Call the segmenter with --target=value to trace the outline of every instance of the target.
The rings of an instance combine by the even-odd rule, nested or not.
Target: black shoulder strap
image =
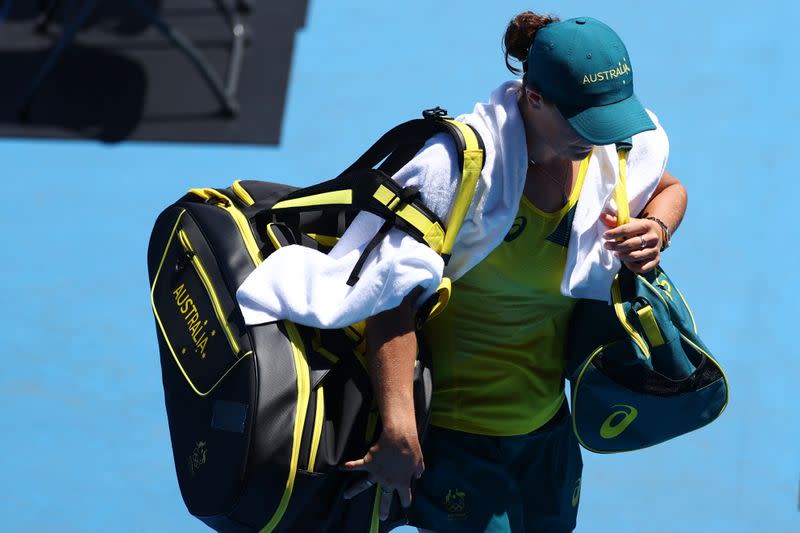
[[[376,167],[380,162],[396,153],[402,154],[402,158],[395,158],[391,165],[394,169],[381,168],[391,174],[409,161],[419,150],[429,138],[438,133],[442,132],[450,134],[455,142],[458,156],[458,169],[464,169],[464,151],[469,148],[461,130],[448,115],[446,111],[438,107],[423,111],[423,118],[409,121],[401,124],[388,131],[377,141],[357,160],[340,175],[342,175],[358,170]],[[471,126],[467,126],[472,130],[478,141],[480,149],[484,148],[482,140]]]
[[[483,142],[475,130],[469,125],[453,120],[440,107],[423,112],[423,119],[412,120],[397,126],[386,133],[355,162],[335,179],[292,192],[273,205],[271,211],[273,218],[279,213],[283,216],[309,211],[348,209],[367,210],[380,216],[387,221],[362,255],[348,282],[351,286],[358,278],[358,273],[368,254],[393,226],[400,228],[419,241],[428,244],[447,261],[457,234],[472,199],[477,181],[485,160]],[[418,191],[402,188],[389,177],[414,157],[428,139],[440,132],[448,133],[456,144],[461,180],[447,228],[419,199]],[[374,169],[380,164],[379,170]]]

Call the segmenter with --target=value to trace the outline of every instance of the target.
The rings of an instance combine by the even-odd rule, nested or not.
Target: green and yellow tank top
[[[503,436],[525,434],[542,426],[556,413],[564,399],[563,373],[567,325],[575,300],[560,294],[572,219],[589,162],[588,158],[581,163],[576,184],[565,206],[557,212],[548,213],[536,208],[523,195],[514,224],[502,242],[480,263],[455,282],[449,304],[443,312],[425,327],[425,336],[433,354],[433,374],[432,425],[479,434]]]

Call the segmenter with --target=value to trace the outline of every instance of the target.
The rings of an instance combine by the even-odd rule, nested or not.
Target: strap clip
[[[399,207],[405,204],[410,204],[420,196],[420,192],[418,187],[414,186],[406,186],[401,190],[397,196],[400,201],[391,211],[396,212]]]
[[[430,109],[425,110],[422,112],[423,118],[428,119],[444,118],[448,117],[448,111],[438,106],[437,107]]]

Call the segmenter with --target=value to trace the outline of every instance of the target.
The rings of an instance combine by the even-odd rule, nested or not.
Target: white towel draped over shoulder
[[[472,113],[458,117],[478,130],[486,147],[486,162],[478,183],[475,196],[457,239],[448,265],[431,249],[398,230],[392,230],[372,252],[362,268],[359,281],[352,287],[345,284],[360,254],[382,224],[382,220],[368,212],[359,214],[329,255],[295,245],[276,251],[254,270],[238,290],[237,297],[247,325],[286,319],[305,325],[323,328],[343,327],[397,306],[410,291],[420,285],[424,290],[420,302],[435,291],[444,275],[456,280],[486,257],[502,240],[512,226],[523,190],[528,164],[524,127],[517,103],[521,82],[513,81],[501,85],[492,95],[488,104],[478,103]],[[611,283],[620,262],[602,246],[601,234],[606,230],[599,218],[603,211],[615,212],[612,196],[618,173],[618,163],[614,145],[595,147],[576,210],[569,243],[567,263],[561,289],[563,294],[577,298],[608,300]],[[412,160],[395,174],[394,179],[403,186],[419,186],[423,202],[446,222],[458,185],[459,173],[454,142],[441,133],[431,139]],[[628,159],[628,194],[632,213],[639,213],[650,198],[665,168],[668,150],[667,136],[652,113],[657,130],[634,135],[632,149]]]

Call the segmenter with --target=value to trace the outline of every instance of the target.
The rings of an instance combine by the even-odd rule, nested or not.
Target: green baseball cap
[[[585,139],[597,145],[611,144],[656,127],[634,93],[632,68],[627,50],[620,38],[610,27],[593,18],[582,17],[549,24],[538,30],[528,53],[527,66],[527,82],[541,91],[544,96],[553,102],[572,127]]]

